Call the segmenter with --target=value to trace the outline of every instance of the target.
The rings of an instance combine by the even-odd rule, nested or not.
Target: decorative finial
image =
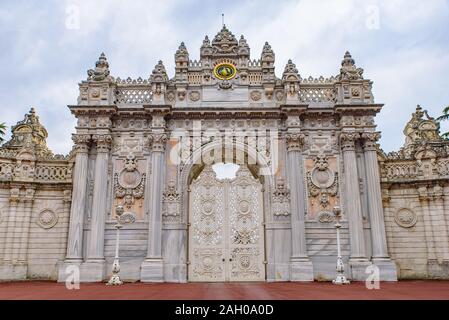
[[[159,60],[152,72],[151,79],[152,82],[163,82],[168,80],[168,78],[165,67],[163,64],[164,63],[160,60]]]
[[[95,69],[88,70],[88,80],[91,81],[102,81],[108,79],[109,79],[110,73],[109,68],[109,64],[105,55],[103,51],[95,65]]]
[[[363,70],[362,68],[358,68],[355,66],[355,62],[351,55],[349,51],[346,51],[343,59],[341,65],[340,73],[339,78],[341,80],[356,80],[363,79]]]
[[[224,15],[224,13],[222,13],[222,27],[225,28]]]

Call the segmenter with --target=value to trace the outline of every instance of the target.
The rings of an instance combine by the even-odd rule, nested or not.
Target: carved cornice
[[[287,146],[287,150],[288,152],[293,151],[302,151],[303,148],[305,144],[305,135],[301,133],[287,133],[285,136]]]

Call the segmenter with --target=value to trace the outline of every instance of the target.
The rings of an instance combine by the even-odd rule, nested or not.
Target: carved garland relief
[[[336,158],[329,159],[325,154],[318,154],[314,160],[310,159],[306,160],[307,174],[307,187],[309,199],[309,205],[308,214],[310,218],[315,218],[322,223],[328,223],[333,221],[333,217],[332,210],[333,206],[337,204],[338,190],[338,174],[336,168]]]
[[[116,200],[116,205],[123,205],[128,212],[132,212],[137,218],[142,218],[143,199],[145,187],[146,175],[141,173],[139,169],[139,164],[134,155],[130,154],[124,161],[118,161],[120,172],[114,174],[114,193]]]

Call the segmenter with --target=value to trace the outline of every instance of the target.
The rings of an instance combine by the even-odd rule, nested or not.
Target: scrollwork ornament
[[[380,139],[381,138],[381,134],[378,132],[365,132],[361,134],[361,138],[363,139],[364,145],[365,150],[370,150],[374,151],[377,150],[377,143]]]
[[[151,150],[155,152],[161,152],[165,151],[166,143],[168,139],[168,138],[167,134],[163,133],[159,133],[157,134],[151,134],[148,138],[148,144]]]
[[[342,132],[340,135],[340,141],[341,147],[343,151],[351,151],[355,150],[355,145],[356,141],[360,138],[360,133],[356,132]]]
[[[73,141],[75,145],[74,147],[77,152],[88,152],[88,146],[92,139],[91,135],[87,134],[73,134],[72,137],[72,141]]]
[[[287,151],[302,151],[303,148],[305,144],[305,135],[301,133],[287,133],[285,136],[286,141],[287,145]]]
[[[97,152],[109,152],[113,139],[111,135],[107,134],[96,134],[92,136],[93,141],[97,144]]]

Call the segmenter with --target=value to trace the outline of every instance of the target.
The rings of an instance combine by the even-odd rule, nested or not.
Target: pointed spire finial
[[[343,59],[341,63],[341,66],[339,78],[341,80],[356,80],[363,79],[363,74],[364,70],[361,68],[357,68],[355,64],[355,60],[352,57],[349,51],[346,51]]]
[[[96,63],[95,64],[95,69],[88,70],[88,80],[91,81],[99,81],[108,80],[110,77],[109,63],[108,62],[106,56],[104,52],[102,52],[99,57]]]

